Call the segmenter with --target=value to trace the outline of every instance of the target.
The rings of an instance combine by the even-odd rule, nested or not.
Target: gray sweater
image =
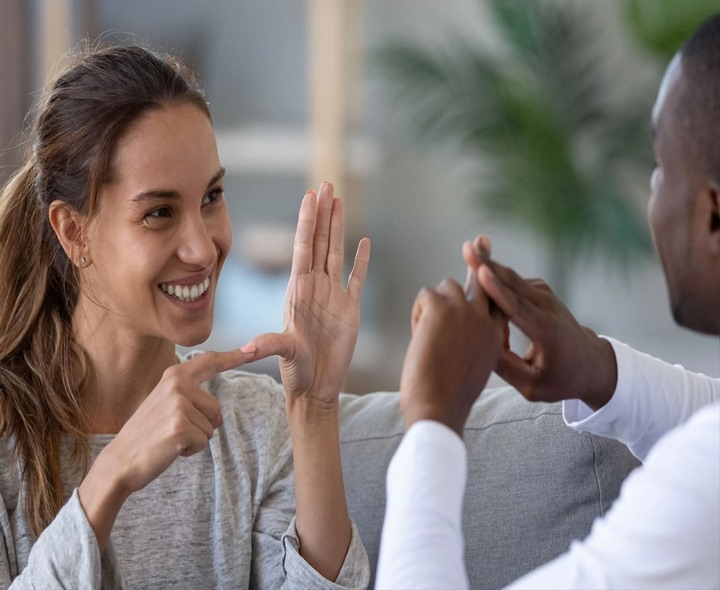
[[[351,544],[339,576],[334,584],[321,576],[298,554],[299,544],[294,524],[294,497],[291,448],[282,387],[270,377],[229,370],[202,385],[221,402],[224,421],[202,453],[176,460],[165,473],[128,499],[117,517],[107,548],[101,557],[96,539],[79,502],[77,490],[82,474],[69,461],[70,444],[63,447],[63,479],[68,501],[39,538],[35,539],[23,514],[23,496],[29,492],[19,481],[19,466],[12,464],[8,441],[0,441],[0,534],[0,588],[145,588],[178,590],[182,588],[364,588],[370,579],[368,559],[354,524]],[[91,442],[91,461],[112,440],[113,435],[93,435]]]

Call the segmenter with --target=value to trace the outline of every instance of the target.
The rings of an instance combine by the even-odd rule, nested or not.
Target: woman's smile
[[[193,302],[199,300],[208,289],[210,284],[209,276],[200,282],[195,284],[182,284],[162,283],[159,288],[165,293],[177,300],[185,302]]]

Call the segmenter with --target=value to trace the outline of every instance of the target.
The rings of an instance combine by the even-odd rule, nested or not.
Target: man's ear
[[[84,218],[69,204],[61,200],[55,200],[50,205],[48,214],[50,223],[64,251],[73,264],[79,267],[84,267],[90,264],[90,258],[88,245],[85,240],[83,229]]]

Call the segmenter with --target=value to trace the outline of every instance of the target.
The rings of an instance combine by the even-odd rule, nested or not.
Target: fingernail
[[[240,351],[246,354],[253,354],[257,351],[257,347],[253,344],[249,343],[240,348]]]

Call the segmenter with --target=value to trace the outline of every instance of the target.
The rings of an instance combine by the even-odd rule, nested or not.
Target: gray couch
[[[586,537],[595,518],[604,514],[618,495],[622,482],[638,462],[623,445],[611,440],[573,431],[563,424],[560,404],[529,404],[512,387],[486,390],[476,403],[467,423],[464,437],[468,450],[469,473],[463,514],[466,564],[472,588],[499,588],[567,550],[572,540]],[[382,393],[359,396],[345,394],[341,395],[341,448],[349,511],[361,534],[374,572],[376,567],[385,505],[385,476],[388,464],[404,434],[397,393]]]

